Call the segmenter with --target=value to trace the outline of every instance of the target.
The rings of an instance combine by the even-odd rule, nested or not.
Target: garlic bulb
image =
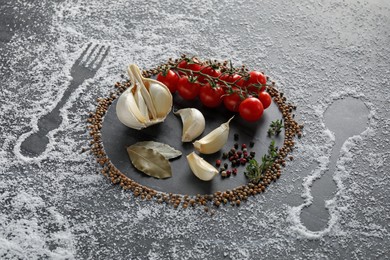
[[[193,152],[188,155],[187,156],[187,160],[191,169],[195,176],[204,181],[209,181],[213,179],[217,174],[218,176],[218,170],[194,152]]]
[[[122,93],[118,100],[116,107],[116,113],[119,120],[125,125],[131,128],[138,129],[138,130],[164,121],[166,117],[171,110],[173,101],[172,96],[168,88],[160,82],[155,80],[143,77],[137,65],[131,64],[128,68],[128,73],[132,82],[131,86]]]
[[[203,133],[203,132],[205,128],[205,119],[203,115],[198,109],[192,108],[184,108],[186,109],[181,109],[173,113],[180,116],[183,124],[182,137],[182,142],[190,142]]]
[[[228,138],[229,132],[229,125],[230,121],[235,117],[233,116],[226,122],[222,124],[217,128],[212,131],[208,134],[199,140],[195,141],[193,144],[195,149],[199,152],[205,154],[211,154],[216,152],[220,150],[226,143]]]

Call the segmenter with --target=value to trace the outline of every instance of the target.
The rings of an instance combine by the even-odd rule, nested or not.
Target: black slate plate
[[[108,157],[115,166],[125,175],[142,185],[161,191],[169,193],[194,195],[199,194],[210,194],[214,192],[230,189],[246,184],[248,181],[244,174],[245,166],[238,167],[238,174],[229,178],[223,178],[216,176],[212,181],[206,182],[199,180],[191,171],[187,162],[186,155],[194,151],[192,143],[182,143],[181,139],[182,125],[181,118],[175,115],[171,112],[163,123],[151,126],[142,130],[136,130],[128,128],[120,122],[116,115],[115,109],[117,100],[115,100],[108,110],[103,122],[102,133],[102,137],[104,148]],[[221,151],[211,155],[200,155],[206,160],[214,165],[216,160],[222,158],[222,153],[229,150],[233,147],[235,142],[247,144],[249,151],[256,151],[256,159],[260,162],[263,155],[267,153],[268,147],[272,139],[267,136],[267,131],[272,120],[283,118],[276,105],[273,102],[270,107],[264,111],[262,118],[258,122],[252,123],[248,123],[241,119],[237,114],[231,122],[228,142]],[[184,153],[180,158],[172,160],[171,164],[173,176],[167,179],[156,179],[148,176],[134,168],[127,154],[126,147],[140,141],[148,141],[151,140],[168,144]],[[174,110],[187,107],[193,107],[199,109],[203,114],[206,120],[206,128],[204,132],[198,139],[207,134],[221,124],[227,121],[233,114],[222,107],[215,109],[210,109],[201,105],[199,101],[186,101],[182,99],[177,95],[174,95]],[[277,147],[281,147],[283,143],[284,131],[275,139]],[[234,133],[239,134],[239,140],[234,142]],[[255,144],[252,149],[248,145],[252,140]],[[230,164],[228,160],[222,160],[222,163],[227,162]]]

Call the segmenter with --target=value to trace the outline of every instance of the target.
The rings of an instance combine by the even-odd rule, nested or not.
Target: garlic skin
[[[220,150],[226,143],[228,138],[229,132],[229,125],[230,121],[235,117],[233,116],[226,122],[222,124],[217,128],[212,131],[208,134],[199,140],[195,141],[193,144],[195,149],[199,152],[203,154],[211,154],[216,152]]]
[[[194,152],[192,152],[186,157],[190,167],[195,176],[196,176],[201,180],[205,181],[209,181],[213,179],[214,177],[218,175],[218,170]]]
[[[180,115],[182,122],[183,126],[182,135],[182,142],[190,142],[192,141],[200,135],[202,134],[205,128],[205,119],[203,115],[198,109],[192,108],[183,108],[173,113],[176,115]]]
[[[125,125],[131,128],[139,130],[147,127],[151,125],[163,122],[168,114],[171,110],[173,102],[172,94],[166,86],[160,82],[152,79],[144,78],[136,64],[131,64],[128,68],[128,73],[131,79],[131,86],[122,93],[118,100],[116,107],[116,113],[119,120]]]

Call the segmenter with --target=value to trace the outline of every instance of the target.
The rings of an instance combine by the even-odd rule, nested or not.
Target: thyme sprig
[[[267,170],[268,169],[273,165],[278,156],[278,147],[274,145],[276,144],[274,140],[272,140],[269,146],[268,153],[268,154],[263,155],[261,160],[261,164],[260,164],[254,159],[249,160],[249,163],[246,168],[245,174],[248,179],[249,177],[249,181],[256,183],[260,182],[264,177]]]
[[[280,120],[275,120],[271,122],[270,127],[267,132],[269,137],[274,136],[272,135],[278,136],[281,132],[282,128],[284,128],[284,126],[281,118]]]

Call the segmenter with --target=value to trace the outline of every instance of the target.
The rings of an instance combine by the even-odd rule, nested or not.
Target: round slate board
[[[194,150],[192,143],[181,143],[182,125],[181,118],[175,115],[171,112],[163,123],[151,126],[142,130],[136,130],[129,128],[121,123],[116,115],[116,104],[117,100],[115,100],[108,110],[104,118],[102,130],[101,129],[104,149],[108,157],[115,166],[124,174],[140,184],[154,189],[159,191],[176,194],[186,194],[190,195],[203,194],[209,194],[234,188],[246,184],[249,180],[244,176],[245,166],[238,167],[238,174],[229,178],[222,178],[218,175],[212,180],[208,182],[199,180],[192,172],[187,162],[186,156]],[[222,158],[222,153],[231,149],[237,141],[241,147],[242,142],[248,145],[248,153],[255,150],[257,162],[261,162],[261,157],[267,153],[269,145],[272,139],[267,136],[267,131],[270,125],[271,121],[283,118],[277,106],[273,102],[270,107],[264,111],[262,118],[258,122],[250,123],[243,120],[237,115],[231,122],[228,141],[222,150],[214,154],[208,155],[199,155],[215,166],[215,161]],[[183,153],[181,157],[171,160],[172,174],[172,178],[162,179],[158,179],[150,177],[134,168],[128,156],[126,148],[135,143],[141,141],[151,141],[149,140],[165,143],[179,150]],[[201,105],[199,101],[187,101],[182,99],[176,93],[174,96],[174,110],[189,107],[193,107],[199,109],[203,114],[206,120],[206,127],[204,132],[198,139],[207,134],[234,115],[222,107],[215,109],[210,109]],[[278,147],[282,147],[284,136],[284,131],[278,137],[274,138]],[[238,141],[234,140],[234,133],[240,134]],[[253,148],[249,147],[251,140],[255,143]],[[222,164],[226,162],[230,164],[228,160],[222,160]]]

